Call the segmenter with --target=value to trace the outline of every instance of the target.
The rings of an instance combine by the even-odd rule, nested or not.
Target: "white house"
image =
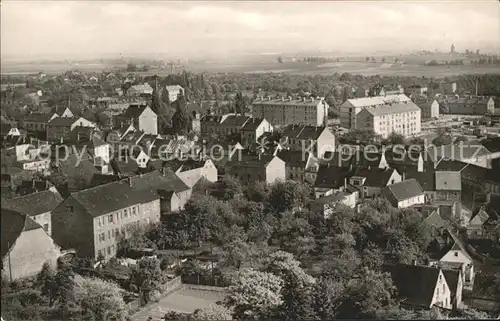
[[[401,208],[406,208],[417,204],[421,204],[425,203],[425,193],[420,185],[417,180],[413,179],[408,179],[395,184],[389,185],[383,189],[381,194],[387,198],[391,202],[394,207]]]

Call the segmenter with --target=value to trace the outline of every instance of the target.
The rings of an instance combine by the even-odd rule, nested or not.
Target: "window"
[[[457,251],[454,253],[455,257],[458,257],[458,252]]]
[[[66,211],[69,212],[73,212],[74,210],[73,206],[69,205],[67,206],[66,207]]]
[[[119,236],[120,232],[120,231],[117,227],[115,230],[115,236]]]
[[[48,231],[49,229],[49,224],[44,224],[43,227],[45,231]]]
[[[113,215],[112,214],[108,216],[108,221],[109,223],[113,223]]]
[[[439,288],[437,288],[437,296],[439,296],[440,292]]]
[[[127,209],[124,209],[123,214],[124,212],[125,217],[127,217],[127,211],[128,213]]]
[[[104,256],[103,255],[101,250],[98,250],[98,257]]]
[[[111,248],[109,245],[107,248],[107,254],[110,255],[111,255]]]
[[[136,213],[136,207],[133,207],[132,209],[132,213],[135,217]]]
[[[111,231],[108,231],[108,238],[111,239]]]
[[[100,237],[100,240],[104,242],[105,240],[105,233],[101,233],[99,239]]]

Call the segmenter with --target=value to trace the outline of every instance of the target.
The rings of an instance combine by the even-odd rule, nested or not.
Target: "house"
[[[463,291],[463,278],[461,270],[452,270],[442,269],[442,270],[451,293],[452,307],[454,309],[463,309],[462,293]]]
[[[153,93],[153,89],[148,83],[144,83],[142,84],[132,85],[127,91],[127,95],[130,96],[137,96],[152,95]]]
[[[204,138],[214,134],[227,136],[232,134],[237,135],[239,139],[241,136],[241,132],[244,126],[251,118],[247,116],[235,114],[215,115],[208,114],[202,117],[200,121],[201,134]]]
[[[440,107],[438,101],[435,99],[429,98],[426,96],[419,96],[415,97],[411,96],[412,100],[421,110],[421,115],[422,119],[432,119],[439,118],[440,112]]]
[[[353,174],[349,179],[349,184],[358,190],[361,198],[373,198],[381,196],[381,190],[389,185],[401,182],[402,181],[402,177],[396,170],[387,168],[385,169],[366,167],[364,168],[356,168]]]
[[[64,139],[69,137],[71,131],[78,126],[83,127],[95,127],[96,125],[92,122],[82,117],[57,117],[50,120],[47,124],[46,129],[46,133],[47,141],[52,142],[56,141],[60,141]]]
[[[483,206],[471,218],[466,228],[467,232],[468,239],[491,239],[494,241],[496,240],[495,233],[493,233],[494,230],[498,225],[500,221],[500,217],[494,210],[486,211],[485,207]]]
[[[313,200],[309,203],[309,207],[312,212],[319,213],[326,219],[330,217],[334,213],[335,207],[339,204],[352,208],[354,208],[358,201],[358,197],[359,193],[357,191],[351,192],[340,192],[334,193],[327,195],[322,196]]]
[[[29,114],[25,116],[24,115],[23,122],[24,128],[29,131],[36,132],[41,132],[46,133],[47,124],[52,120],[55,118],[60,117],[56,114],[34,113],[33,112]]]
[[[58,192],[54,185],[47,180],[37,180],[33,179],[27,180],[22,180],[18,185],[17,183],[16,194],[17,194],[22,196],[49,190],[53,191],[54,193],[58,193]]]
[[[147,165],[150,159],[149,155],[145,153],[143,149],[141,148],[133,148],[132,151],[130,159],[125,159],[125,161],[132,162],[136,161],[138,168],[147,168]]]
[[[174,172],[188,187],[192,188],[197,182],[203,178],[209,182],[217,182],[218,178],[218,172],[216,167],[212,160],[209,159],[205,160],[200,160],[188,159],[186,160],[175,160],[169,161],[164,164],[164,167],[168,167],[174,171]]]
[[[329,166],[329,164],[323,165],[323,164],[319,166],[318,172],[314,184],[315,197],[318,198],[327,194],[330,193],[347,191],[349,178],[354,174],[356,168],[350,167],[343,167]]]
[[[123,238],[127,238],[137,227],[160,221],[160,199],[156,191],[152,189],[134,189],[132,181],[130,177],[123,181],[115,182],[90,188],[72,193],[52,211],[53,239],[64,248],[71,248],[76,250],[77,255],[83,257],[98,258],[103,257],[107,259],[115,256],[118,249],[118,243]]]
[[[273,132],[273,126],[264,118],[250,118],[243,126],[241,129],[241,141],[244,147],[248,147],[256,143],[261,136],[265,133]]]
[[[123,127],[123,125],[133,125],[136,130],[145,132],[147,134],[158,135],[158,127],[157,114],[147,105],[129,105],[129,106],[124,113],[116,117],[116,122],[114,123],[121,126],[119,127]]]
[[[446,114],[469,115],[477,115],[494,114],[494,101],[492,97],[478,96],[462,96],[464,97],[454,96],[448,97],[443,95],[438,97],[438,101],[440,105],[440,112]]]
[[[481,140],[481,144],[491,153],[491,168],[495,168],[500,167],[500,137],[496,137],[492,138],[489,138],[482,141]]]
[[[431,171],[421,172],[409,171],[404,173],[405,177],[416,179],[423,189],[426,195],[426,198],[431,201],[460,201],[462,190],[461,175],[459,171]]]
[[[440,268],[414,265],[397,264],[395,265],[386,265],[382,268],[390,274],[397,292],[398,297],[403,307],[418,309],[430,309],[433,307],[438,307],[446,309],[452,309],[453,303],[451,297],[451,291],[443,272]]]
[[[67,159],[59,159],[55,164],[61,174],[67,178],[67,192],[71,192],[84,189],[91,186],[91,180],[93,175],[100,172],[96,167],[93,159],[88,153],[79,156],[72,154],[67,157]],[[61,190],[62,195],[67,194]]]
[[[184,88],[179,85],[169,85],[171,86],[166,86],[165,89],[167,93],[169,100],[170,103],[172,103],[176,101],[179,95],[179,94],[184,95],[185,95],[185,93]]]
[[[399,103],[395,103],[382,106],[370,107],[365,108],[356,115],[356,123],[355,128],[361,130],[371,130],[384,138],[389,137],[393,132],[407,137],[421,133],[421,110],[417,105],[410,101],[406,101]]]
[[[236,160],[233,156],[226,164],[227,172],[237,177],[241,180],[246,183],[258,181],[263,181],[269,184],[282,180],[283,182],[286,178],[286,167],[285,162],[276,156],[263,155],[259,153],[258,155],[244,154]]]
[[[445,239],[445,243],[439,254],[439,259],[430,262],[430,266],[438,267],[443,269],[460,270],[462,274],[464,287],[470,288],[473,286],[475,274],[474,267],[474,262],[470,255],[464,242],[448,228],[443,236]]]
[[[113,128],[105,133],[105,141],[110,144],[110,147],[113,151],[113,155],[118,155],[118,151],[120,143],[121,140],[127,135],[136,131],[135,127],[131,124],[130,125],[122,127],[118,126]]]
[[[23,213],[27,215],[42,227],[49,236],[52,232],[51,225],[51,213],[54,208],[56,208],[63,199],[59,193],[51,190],[47,190],[41,192],[30,194],[23,196],[5,200],[2,201],[2,209],[6,209],[17,212]]]
[[[2,141],[3,140],[8,136],[13,136],[20,137],[21,135],[17,125],[11,122],[5,121],[2,119],[0,126],[0,132]]]
[[[299,151],[313,154],[316,158],[322,158],[328,152],[335,152],[336,140],[335,135],[330,131],[328,127],[300,125],[288,125],[283,129],[282,138],[279,144],[287,146],[290,150]]]
[[[412,86],[408,86],[406,92],[408,96],[420,95],[424,95],[427,94],[428,90],[427,86],[415,85],[410,85]]]
[[[54,115],[55,114],[59,117],[73,118],[75,116],[71,110],[67,107],[59,107],[55,106],[57,107],[53,107],[49,113],[50,115]]]
[[[486,168],[491,168],[492,158],[492,154],[483,145],[472,143],[465,144],[461,142],[460,144],[455,144],[436,146],[432,145],[426,148],[426,160],[433,162],[436,168],[442,160],[447,160],[463,162]]]
[[[315,183],[317,172],[319,168],[319,160],[310,153],[302,153],[302,151],[285,150],[281,150],[277,147],[273,155],[278,157],[285,162],[286,174],[286,180],[295,180],[301,182]]]
[[[414,179],[408,179],[398,183],[392,184],[382,189],[381,195],[387,198],[391,203],[394,207],[401,208],[406,208],[416,204],[420,204],[425,203],[425,194],[422,188],[418,182]]]
[[[55,268],[60,254],[60,248],[46,232],[42,227],[29,217],[29,215],[9,210],[2,209],[0,217],[1,241],[2,275],[11,281],[36,276],[42,269],[44,263],[48,263]]]

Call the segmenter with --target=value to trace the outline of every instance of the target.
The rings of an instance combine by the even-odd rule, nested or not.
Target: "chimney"
[[[344,180],[344,190],[347,190],[347,177],[345,177]]]
[[[406,180],[405,179],[405,174],[403,171],[402,176],[402,181]]]
[[[263,153],[259,152],[258,151],[258,156],[259,162],[261,159],[261,154]]]
[[[129,177],[127,178],[128,184],[131,188],[132,186],[132,181],[131,177]]]
[[[79,143],[80,139],[80,133],[77,133],[77,140]]]
[[[35,182],[35,178],[33,178],[32,181],[32,186],[34,189],[36,185]]]

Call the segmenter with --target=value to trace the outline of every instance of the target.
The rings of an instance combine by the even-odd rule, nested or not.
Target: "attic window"
[[[69,205],[67,206],[66,207],[66,211],[69,212],[73,212],[74,210],[73,206]]]
[[[455,257],[458,257],[458,252],[456,252],[454,253]]]

